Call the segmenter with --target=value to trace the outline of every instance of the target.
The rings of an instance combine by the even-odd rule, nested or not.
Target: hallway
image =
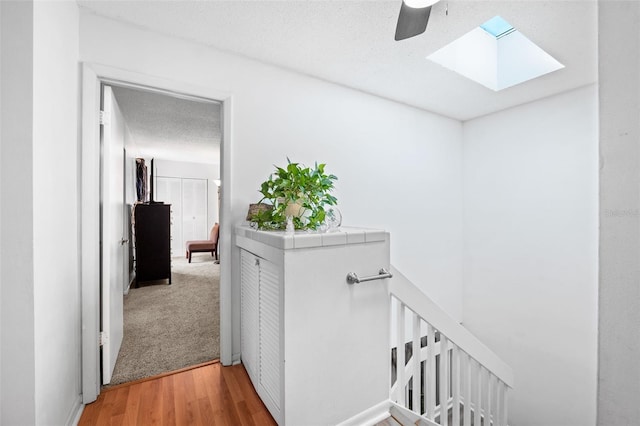
[[[171,374],[114,387],[103,391],[95,402],[86,406],[78,425],[134,425],[151,424],[174,425],[270,425],[276,424],[255,391],[242,364],[229,367],[224,367],[216,361]]]

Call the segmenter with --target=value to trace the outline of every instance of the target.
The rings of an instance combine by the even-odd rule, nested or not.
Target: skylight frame
[[[562,64],[526,37],[504,19],[497,15],[440,49],[431,54],[426,58],[496,92],[537,78],[565,67]]]

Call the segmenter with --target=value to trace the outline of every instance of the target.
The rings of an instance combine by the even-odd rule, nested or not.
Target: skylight
[[[531,41],[500,16],[496,16],[426,58],[435,62],[493,90],[498,91],[544,75],[565,67],[563,65]]]

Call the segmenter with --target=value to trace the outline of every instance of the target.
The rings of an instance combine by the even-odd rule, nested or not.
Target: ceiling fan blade
[[[431,6],[423,8],[412,8],[408,6],[403,2],[402,3],[397,24],[395,36],[395,41],[403,40],[423,33],[426,29],[431,10]]]

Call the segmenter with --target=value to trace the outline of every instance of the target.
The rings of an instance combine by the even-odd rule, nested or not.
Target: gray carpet
[[[131,288],[124,300],[124,337],[110,386],[148,377],[194,365],[219,358],[219,295],[220,265],[214,263],[210,253],[193,254],[191,265],[183,258],[172,258],[172,284],[160,283],[141,283],[140,288]]]

